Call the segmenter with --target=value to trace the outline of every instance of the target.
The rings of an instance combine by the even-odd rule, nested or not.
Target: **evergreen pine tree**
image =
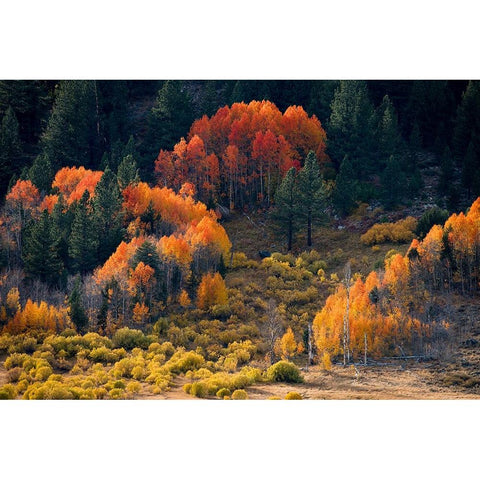
[[[83,333],[88,325],[88,317],[82,304],[82,301],[80,287],[80,281],[78,278],[75,283],[74,287],[68,299],[69,307],[69,312],[70,318],[79,333]]]
[[[150,113],[148,120],[146,138],[143,147],[143,155],[150,160],[158,155],[159,149],[171,150],[181,137],[186,137],[189,130],[190,126],[194,119],[193,105],[182,81],[167,80],[158,93],[156,101]]]
[[[478,177],[479,159],[476,153],[475,148],[473,141],[470,141],[463,161],[462,172],[462,181],[467,190],[469,199],[472,194],[476,196],[478,189]]]
[[[99,263],[104,263],[113,252],[121,241],[123,236],[121,207],[122,203],[116,175],[107,167],[95,189],[95,193],[92,201],[93,211],[97,228],[97,232],[99,241],[98,250],[98,259]]]
[[[98,235],[97,226],[92,214],[89,212],[90,208],[89,195],[88,191],[86,191],[76,206],[69,241],[69,254],[74,272],[79,272],[84,274],[93,269],[97,264]]]
[[[41,139],[43,151],[54,164],[54,169],[67,165],[81,165],[87,167],[94,167],[98,165],[103,151],[100,141],[100,121],[98,109],[98,95],[95,81],[76,81],[66,80],[59,83],[54,106],[46,130]]]
[[[354,167],[355,179],[362,177],[375,170],[376,166],[374,161],[375,157],[374,153],[376,145],[375,135],[376,115],[372,104],[369,98],[366,82],[362,81],[341,81],[339,86],[335,91],[331,106],[331,113],[327,130],[329,134],[327,142],[327,150],[329,154],[338,165],[347,154]]]
[[[456,119],[453,140],[453,153],[455,158],[460,165],[465,158],[470,144],[473,141],[474,146],[480,144],[480,81],[470,81],[462,97],[461,103],[458,108]]]
[[[306,223],[307,229],[307,246],[312,247],[312,226],[325,218],[326,196],[323,180],[320,171],[319,164],[314,152],[310,151],[306,159],[303,167],[298,174],[299,218]]]
[[[275,195],[275,207],[272,213],[272,219],[277,230],[283,235],[287,236],[287,250],[291,251],[294,236],[298,229],[298,192],[296,182],[296,170],[292,167],[288,172],[277,189]]]
[[[3,194],[7,191],[7,186],[10,178],[16,169],[21,151],[21,144],[19,134],[19,125],[15,114],[12,108],[9,106],[6,111],[1,123],[0,130],[0,193]]]
[[[63,270],[63,263],[58,253],[59,240],[56,236],[54,231],[52,219],[45,209],[37,221],[32,221],[25,235],[25,242],[22,254],[26,274],[31,278],[37,278],[52,285],[58,282]]]
[[[415,121],[410,134],[409,140],[409,144],[410,150],[414,153],[418,153],[422,148],[423,143],[421,134],[418,123],[419,122]]]
[[[118,167],[117,174],[117,178],[120,189],[122,190],[131,183],[136,182],[140,180],[138,172],[137,165],[132,155],[126,155],[123,159]]]
[[[440,171],[440,176],[438,186],[438,194],[448,196],[454,180],[454,174],[455,172],[454,167],[453,156],[449,147],[447,146],[444,150],[441,158]]]
[[[138,247],[130,262],[131,268],[135,269],[137,265],[141,262],[152,267],[157,273],[160,268],[161,261],[157,251],[154,244],[147,240],[139,247]]]
[[[381,106],[380,104],[378,115],[379,115],[378,136],[379,148],[378,157],[381,162],[393,155],[396,155],[400,153],[402,146],[402,139],[399,131],[397,114],[393,105],[387,94],[383,99]]]
[[[358,184],[352,164],[349,157],[345,156],[340,166],[340,169],[336,178],[335,187],[333,194],[333,203],[336,209],[343,215],[350,213],[353,208],[354,208],[358,194]]]
[[[71,260],[69,256],[68,239],[69,239],[74,216],[75,205],[69,208],[62,194],[60,194],[58,200],[53,209],[51,217],[52,219],[52,226],[55,237],[58,241],[58,253],[66,269],[70,270],[71,265]]]
[[[398,160],[392,155],[389,159],[381,177],[382,185],[382,195],[385,206],[389,208],[394,206],[399,203],[405,190],[407,183],[406,177],[400,167]]]
[[[40,192],[44,194],[48,193],[50,191],[52,182],[54,177],[54,172],[50,161],[48,157],[44,154],[39,154],[35,159],[33,163],[28,172],[28,177],[34,185],[36,185]]]

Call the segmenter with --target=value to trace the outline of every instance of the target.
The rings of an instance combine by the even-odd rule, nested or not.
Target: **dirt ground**
[[[301,384],[274,383],[256,384],[245,389],[252,400],[265,400],[274,397],[283,399],[287,393],[292,391],[300,393],[304,399],[344,400],[389,399],[426,399],[430,400],[451,399],[480,399],[480,388],[476,386],[472,388],[468,388],[457,385],[448,385],[449,376],[441,366],[437,372],[435,364],[423,364],[413,363],[409,365],[373,366],[357,367],[358,374],[353,367],[334,366],[328,373],[317,366],[310,367],[308,371],[302,371],[305,381]],[[193,399],[193,397],[184,393],[181,386],[188,381],[177,377],[176,383],[169,392],[158,395],[151,394],[145,388],[138,398],[145,399]]]
[[[414,361],[410,363],[381,366],[368,366],[346,367],[334,365],[331,371],[325,371],[315,365],[302,373],[306,382],[299,384],[273,383],[260,383],[246,388],[250,400],[265,400],[273,397],[283,399],[287,393],[292,391],[300,393],[304,399],[314,400],[318,399],[331,400],[402,399],[427,399],[431,400],[450,399],[480,399],[480,377],[457,368],[433,363],[418,363]],[[161,394],[152,394],[149,385],[144,384],[141,392],[134,397],[144,400],[179,399],[192,400],[196,398],[184,393],[182,386],[190,381],[183,376],[175,377],[174,384],[169,391]],[[2,362],[0,366],[0,385],[7,383],[7,373]]]

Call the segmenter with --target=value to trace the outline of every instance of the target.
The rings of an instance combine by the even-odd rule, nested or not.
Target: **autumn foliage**
[[[23,309],[19,309],[11,321],[10,319],[4,331],[14,334],[32,330],[39,330],[55,332],[63,331],[70,323],[67,308],[57,308],[42,301],[39,303],[34,302],[30,299],[28,299]]]
[[[310,150],[315,152],[320,161],[325,161],[326,135],[319,121],[315,116],[309,117],[302,107],[291,106],[283,113],[270,101],[253,101],[248,104],[242,102],[221,108],[211,117],[204,116],[193,123],[187,138],[179,141],[171,152],[161,150],[155,163],[155,171],[159,185],[172,185],[178,189],[186,181],[191,182],[195,187],[199,197],[205,201],[212,199],[228,199],[229,207],[233,208],[264,200],[270,202],[277,186],[290,167],[294,166],[298,168]]]
[[[464,293],[477,291],[479,287],[480,271],[480,198],[473,203],[468,212],[451,215],[443,225],[434,225],[421,242],[414,238],[406,255],[396,254],[387,259],[383,276],[373,272],[364,281],[358,277],[350,287],[348,319],[349,331],[349,347],[353,358],[358,358],[364,353],[376,357],[428,349],[428,344],[449,330],[447,317],[432,319],[426,306],[435,290],[458,290]],[[334,294],[329,296],[324,307],[315,317],[313,326],[317,348],[320,354],[339,355],[343,353],[344,320],[347,313],[347,288],[341,284]],[[413,221],[406,219],[405,223],[410,222],[413,230]]]
[[[205,310],[215,305],[224,305],[227,301],[227,292],[224,280],[218,272],[214,274],[208,273],[203,276],[198,288],[197,297],[197,304],[199,308]]]

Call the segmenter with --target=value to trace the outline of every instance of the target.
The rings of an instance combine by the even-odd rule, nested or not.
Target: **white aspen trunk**
[[[344,279],[346,290],[346,308],[344,316],[343,327],[343,340],[344,366],[350,362],[350,351],[349,346],[350,342],[349,333],[349,295],[350,287],[351,271],[350,262],[348,262],[345,268],[345,279]]]

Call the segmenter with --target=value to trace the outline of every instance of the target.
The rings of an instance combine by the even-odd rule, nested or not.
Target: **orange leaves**
[[[133,320],[137,323],[143,323],[144,321],[147,317],[149,313],[149,308],[143,303],[141,303],[137,302],[134,307],[133,310]]]
[[[136,250],[144,241],[144,239],[139,237],[135,237],[128,243],[122,241],[113,254],[109,258],[102,267],[96,270],[94,276],[96,283],[100,285],[104,285],[108,283],[113,279],[117,280],[119,282],[127,277],[129,267],[128,263],[130,259],[134,254]]]
[[[225,282],[218,272],[214,274],[210,273],[203,275],[202,279],[197,292],[197,306],[201,309],[206,310],[215,305],[226,305],[228,298]]]
[[[386,263],[385,275],[383,281],[385,285],[390,287],[394,292],[405,291],[409,280],[409,262],[408,258],[396,253]]]
[[[58,309],[42,300],[39,304],[28,299],[23,310],[19,310],[11,321],[6,325],[6,331],[15,334],[28,330],[32,330],[36,329],[55,332],[65,329],[69,323],[68,308],[62,308]]]
[[[187,230],[185,234],[185,238],[190,245],[194,248],[198,246],[212,247],[225,256],[229,253],[232,245],[223,227],[215,220],[210,216],[205,216],[198,223],[193,222]]]
[[[185,267],[189,266],[192,260],[192,254],[190,246],[186,240],[182,237],[174,235],[162,237],[159,241],[159,249],[162,254],[167,257],[171,257],[175,259],[179,264]]]
[[[31,180],[18,180],[7,195],[6,198],[6,202],[11,205],[24,210],[31,210],[35,208],[38,204],[40,200],[40,195],[38,190],[36,186],[32,184]]]
[[[139,262],[135,269],[131,272],[129,281],[134,288],[139,288],[145,287],[152,281],[155,271],[151,266],[147,265],[146,266],[143,262]]]
[[[65,167],[58,171],[52,184],[52,188],[57,188],[59,192],[63,194],[68,204],[80,200],[85,191],[89,192],[91,197],[93,195],[96,185],[100,180],[103,172],[89,170],[82,167]]]
[[[40,211],[46,210],[49,212],[47,213],[52,213],[53,209],[58,201],[59,197],[60,196],[52,194],[54,195],[46,195],[42,201],[39,207]]]

